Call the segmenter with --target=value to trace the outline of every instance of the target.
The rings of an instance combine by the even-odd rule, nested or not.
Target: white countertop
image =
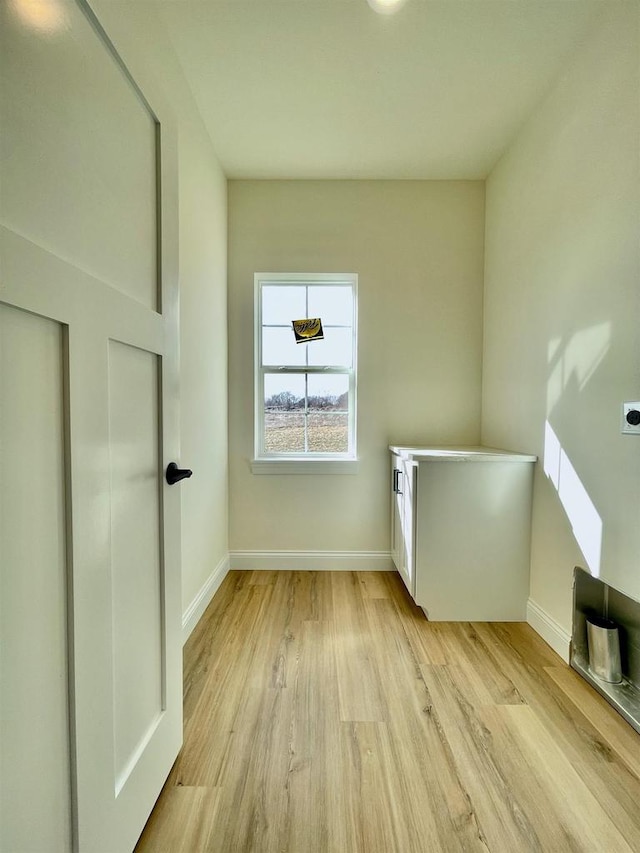
[[[436,462],[535,462],[538,458],[534,455],[518,453],[500,449],[477,446],[436,446],[422,447],[396,446],[390,445],[389,449],[395,454],[405,459],[417,462],[423,461]]]

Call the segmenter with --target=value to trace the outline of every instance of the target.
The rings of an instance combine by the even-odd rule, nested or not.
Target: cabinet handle
[[[394,493],[401,495],[403,494],[399,487],[399,479],[401,475],[402,477],[402,472],[398,469],[394,469],[393,475],[393,489]]]

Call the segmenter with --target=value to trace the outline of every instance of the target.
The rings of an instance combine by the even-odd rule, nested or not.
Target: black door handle
[[[183,479],[191,477],[193,472],[189,469],[180,469],[175,462],[170,462],[166,470],[166,480],[169,485],[175,484]]]

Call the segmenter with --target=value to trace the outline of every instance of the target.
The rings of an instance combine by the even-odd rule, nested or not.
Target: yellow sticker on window
[[[320,318],[306,318],[308,319],[294,320],[292,322],[296,343],[304,343],[316,340],[324,340],[322,324]]]

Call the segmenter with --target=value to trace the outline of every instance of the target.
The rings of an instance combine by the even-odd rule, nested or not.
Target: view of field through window
[[[348,377],[344,375],[321,376],[310,374],[265,374],[265,449],[269,452],[293,453],[297,452],[344,453],[348,451]]]

